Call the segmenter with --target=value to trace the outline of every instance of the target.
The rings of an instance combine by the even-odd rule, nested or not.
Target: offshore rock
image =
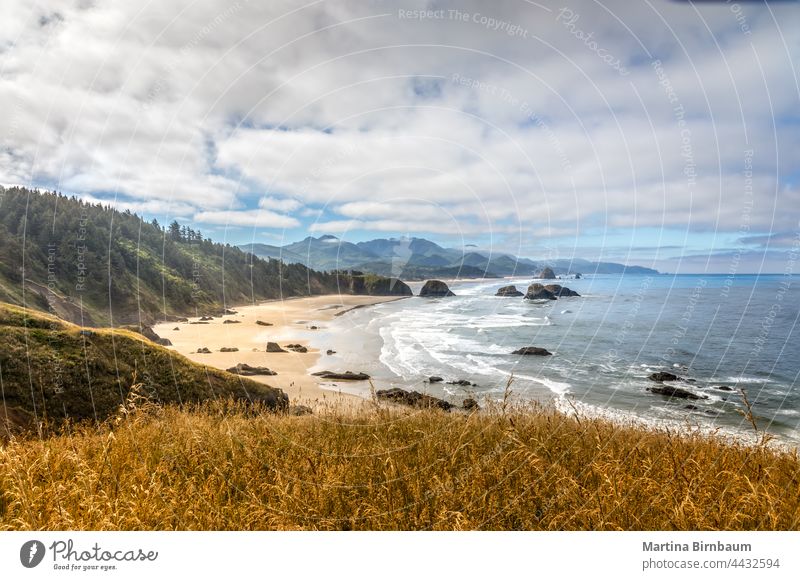
[[[421,289],[419,296],[424,297],[443,297],[456,296],[443,281],[437,280],[428,280]]]

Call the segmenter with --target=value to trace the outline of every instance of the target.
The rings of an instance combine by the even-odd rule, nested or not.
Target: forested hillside
[[[337,292],[349,293],[360,286],[347,276],[312,271],[300,264],[287,265],[277,260],[258,258],[235,247],[213,242],[199,233],[174,222],[166,227],[146,221],[130,211],[123,212],[56,193],[34,191],[20,187],[0,188],[0,300],[51,312],[65,319],[84,325],[105,325],[157,320],[177,316],[190,316],[220,311],[227,306],[268,299]]]

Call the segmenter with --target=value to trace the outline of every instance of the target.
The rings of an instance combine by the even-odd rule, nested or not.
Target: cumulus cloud
[[[796,230],[800,193],[791,185],[800,160],[800,132],[796,131],[800,91],[795,64],[800,56],[800,14],[791,4],[741,5],[737,14],[729,6],[658,1],[648,3],[572,1],[557,7],[524,2],[354,1],[317,3],[172,0],[142,7],[131,2],[44,1],[9,4],[0,23],[0,103],[0,181],[54,187],[95,199],[118,198],[131,209],[190,218],[199,223],[282,229],[306,226],[316,233],[370,231],[466,236],[499,235],[508,245],[533,251],[552,239],[563,245],[611,228],[671,228],[692,236],[725,231],[735,239]]]
[[[260,208],[278,211],[289,212],[294,211],[302,207],[302,204],[297,200],[289,198],[279,198],[266,196],[262,198],[258,201],[258,205]]]
[[[205,211],[199,212],[194,215],[194,221],[201,223],[222,225],[243,226],[250,226],[256,228],[290,228],[298,226],[299,222],[295,218],[261,209],[263,210],[255,210],[237,211],[233,210],[219,211]]]

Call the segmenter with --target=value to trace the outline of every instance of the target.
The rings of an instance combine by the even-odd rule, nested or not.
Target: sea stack
[[[443,281],[437,280],[428,280],[421,289],[419,295],[421,297],[443,297],[456,296]]]
[[[566,287],[556,284],[549,284],[544,286],[544,288],[553,294],[558,297],[581,297],[578,293]]]
[[[556,279],[556,276],[553,270],[549,267],[544,267],[546,268],[542,269],[538,277],[541,279]]]
[[[545,286],[539,283],[533,283],[528,287],[527,292],[524,297],[527,300],[556,300],[557,298],[553,293],[545,288]]]
[[[539,347],[530,346],[518,349],[512,352],[512,354],[517,355],[522,355],[545,356],[551,356],[552,353],[543,348]]]
[[[532,300],[554,300],[560,297],[579,297],[580,295],[576,292],[566,287],[556,284],[543,285],[540,283],[533,283],[528,288],[525,299]]]
[[[398,278],[383,277],[358,273],[351,276],[348,284],[352,293],[358,295],[387,296],[412,296],[413,293],[410,287]]]
[[[510,285],[511,286],[506,286],[499,288],[495,296],[506,297],[516,297],[525,295],[521,291],[517,290],[516,286]]]

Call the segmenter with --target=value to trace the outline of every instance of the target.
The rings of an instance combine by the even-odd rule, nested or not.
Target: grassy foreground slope
[[[0,437],[9,429],[36,427],[41,421],[56,425],[66,418],[75,421],[90,420],[104,420],[115,413],[121,404],[128,399],[132,385],[137,384],[141,394],[161,403],[185,403],[217,398],[256,398],[272,406],[279,405],[283,395],[282,391],[224,372],[199,365],[174,352],[153,343],[139,334],[119,329],[84,329],[49,315],[11,305],[0,303],[0,384],[2,395],[0,402]]]
[[[9,530],[60,529],[149,530],[170,529],[489,530],[779,530],[800,528],[799,457],[758,446],[737,445],[701,436],[648,431],[587,418],[573,418],[539,406],[507,411],[496,409],[467,415],[430,410],[412,411],[374,407],[346,413],[332,408],[315,416],[257,415],[216,402],[193,409],[146,407],[116,423],[80,428],[68,435],[44,439],[13,440],[0,449],[0,528]]]

